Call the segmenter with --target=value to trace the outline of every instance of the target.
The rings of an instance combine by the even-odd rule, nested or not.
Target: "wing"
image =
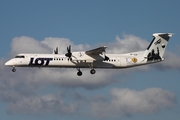
[[[84,52],[88,55],[98,55],[103,53],[104,51],[105,53],[105,49],[108,47],[106,46],[102,46],[104,47],[101,47],[91,50]]]

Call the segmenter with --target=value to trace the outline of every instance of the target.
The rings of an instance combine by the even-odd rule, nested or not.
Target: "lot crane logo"
[[[137,58],[132,58],[132,62],[136,63],[137,62]]]

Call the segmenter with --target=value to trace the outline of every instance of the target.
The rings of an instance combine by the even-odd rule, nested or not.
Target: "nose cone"
[[[14,64],[12,60],[10,60],[6,62],[5,65],[6,66],[13,66]]]

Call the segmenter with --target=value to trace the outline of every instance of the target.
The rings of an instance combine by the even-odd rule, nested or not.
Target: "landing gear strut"
[[[77,68],[78,72],[77,73],[78,76],[82,76],[82,72],[81,72],[80,68]]]
[[[95,74],[96,72],[94,68],[93,67],[93,63],[89,63],[91,64],[88,64],[91,69],[90,72],[91,74]]]
[[[14,66],[12,69],[12,72],[16,72],[16,70]]]

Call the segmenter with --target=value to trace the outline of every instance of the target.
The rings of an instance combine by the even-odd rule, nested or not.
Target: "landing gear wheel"
[[[91,74],[95,74],[97,72],[93,69],[91,70],[90,71]]]
[[[16,69],[14,68],[13,67],[12,72],[16,72]]]
[[[80,71],[78,71],[77,74],[78,76],[82,76],[82,72]]]

